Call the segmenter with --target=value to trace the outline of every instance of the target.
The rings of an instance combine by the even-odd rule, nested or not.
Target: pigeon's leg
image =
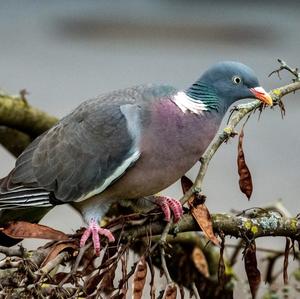
[[[116,240],[115,239],[111,232],[107,229],[101,228],[98,224],[94,219],[91,219],[91,220],[88,227],[84,232],[81,238],[80,243],[80,247],[83,247],[90,236],[92,236],[93,245],[95,250],[96,255],[100,255],[100,247],[101,249],[99,235],[103,235],[103,236],[107,237],[109,242],[113,242]]]
[[[183,214],[183,210],[182,205],[179,201],[173,198],[165,196],[154,196],[154,200],[152,201],[156,204],[159,205],[163,212],[165,216],[165,220],[168,222],[170,221],[171,217],[171,210],[173,213],[174,217],[174,221],[175,223],[179,221]]]

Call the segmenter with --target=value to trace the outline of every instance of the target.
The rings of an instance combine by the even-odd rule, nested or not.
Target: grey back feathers
[[[83,200],[104,190],[124,173],[128,168],[132,166],[139,157],[139,145],[141,130],[141,105],[156,97],[168,95],[175,90],[167,86],[155,86],[149,85],[115,91],[83,103],[69,115],[64,118],[55,126],[32,142],[16,161],[16,167],[1,186],[0,191],[0,208],[13,208],[33,205],[45,207],[54,204]]]

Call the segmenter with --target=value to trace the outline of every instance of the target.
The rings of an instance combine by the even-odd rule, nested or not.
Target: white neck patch
[[[183,91],[179,91],[178,93],[174,95],[174,99],[173,101],[182,111],[184,113],[189,112],[187,111],[197,114],[202,114],[203,112],[208,110],[207,106],[201,101],[199,100],[195,101],[184,92]]]

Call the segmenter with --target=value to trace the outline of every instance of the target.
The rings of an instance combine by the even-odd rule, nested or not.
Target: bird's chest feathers
[[[165,101],[155,103],[152,115],[149,129],[146,135],[148,139],[144,141],[149,149],[149,143],[151,143],[151,150],[161,157],[170,161],[172,160],[177,161],[180,157],[191,160],[199,159],[216,133],[220,123],[219,118],[208,112],[204,111],[198,114],[190,111],[184,111],[172,101]]]

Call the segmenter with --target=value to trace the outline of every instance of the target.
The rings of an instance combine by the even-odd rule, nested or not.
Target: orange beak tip
[[[271,106],[273,105],[273,101],[271,96],[261,87],[256,87],[254,88],[250,88],[251,93],[255,96],[255,98],[268,105]]]

